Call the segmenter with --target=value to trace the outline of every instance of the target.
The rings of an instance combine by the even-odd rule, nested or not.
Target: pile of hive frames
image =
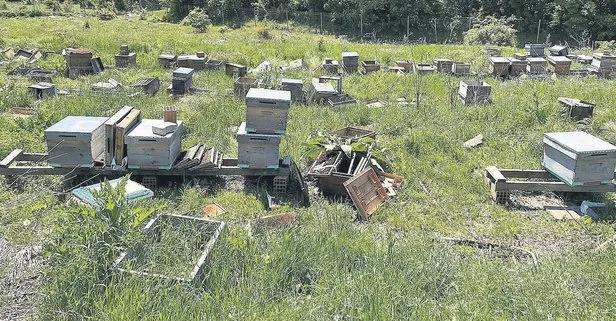
[[[546,71],[547,60],[545,58],[539,57],[529,57],[531,58],[527,58],[528,63],[527,68],[527,72],[531,74],[544,74]]]
[[[94,161],[103,157],[105,146],[105,131],[104,124],[108,118],[104,117],[68,116],[67,117],[45,130],[45,136],[48,149],[49,160],[48,161],[49,165],[55,167],[93,167]]]
[[[106,166],[121,165],[123,160],[126,155],[125,135],[133,129],[141,120],[141,111],[130,106],[125,106],[104,122],[105,144],[105,148],[104,161]]]
[[[593,57],[589,71],[603,77],[611,76],[613,70],[616,65],[616,57],[610,52],[607,51],[602,53],[594,53]]]
[[[452,65],[452,73],[456,75],[469,75],[471,72],[470,67],[471,69],[470,63],[460,62],[454,62]]]
[[[557,75],[565,75],[569,74],[570,69],[572,61],[568,58],[563,56],[549,56],[547,57],[548,67],[548,71]]]
[[[174,67],[177,61],[177,57],[176,55],[168,54],[160,54],[158,58],[159,65],[164,68],[169,68]]]
[[[288,112],[291,102],[291,92],[285,91],[252,88],[246,96],[246,122],[242,123],[237,132],[238,148],[238,166],[242,168],[279,168],[279,147],[282,137],[286,130]]]
[[[453,60],[444,58],[436,58],[438,59],[433,59],[433,63],[436,67],[436,71],[439,73],[452,73],[453,71],[453,64],[454,64]]]
[[[39,99],[50,98],[55,96],[57,92],[56,89],[56,85],[51,83],[45,82],[39,82],[39,83],[29,86],[28,89],[33,95],[35,99]]]
[[[92,51],[85,49],[80,49],[68,48],[63,50],[63,54],[65,58],[67,65],[67,70],[69,78],[73,79],[80,75],[85,75],[102,72],[105,69],[99,57],[93,57]]]
[[[525,47],[527,55],[527,56],[532,57],[544,57],[545,55],[545,45],[543,44],[526,44]]]
[[[304,96],[303,87],[303,81],[300,79],[296,79],[282,78],[281,80],[282,90],[291,92],[291,98],[293,102],[299,103],[303,103]]]
[[[183,126],[183,121],[177,121],[177,123],[166,122],[162,119],[143,119],[137,126],[126,135],[125,140],[127,151],[128,167],[132,168],[171,169],[180,153],[181,147],[181,133]]]
[[[338,61],[333,59],[334,58],[325,58],[322,63],[322,67],[325,71],[326,72],[332,74],[337,74],[339,69],[339,65]]]
[[[359,54],[356,52],[342,52],[342,64],[343,70],[347,73],[355,73],[358,71],[359,61]]]
[[[570,98],[564,97],[559,97],[558,100],[559,104],[563,107],[563,113],[572,119],[578,121],[583,119],[592,117],[594,112],[595,104],[577,99]]]
[[[372,72],[376,72],[380,70],[380,64],[375,60],[364,60],[366,61],[362,61],[362,66],[364,70],[365,74],[371,73]]]
[[[124,44],[120,46],[120,48],[119,53],[115,55],[115,59],[116,67],[120,68],[124,68],[132,65],[136,65],[137,64],[136,59],[136,53],[132,52],[130,52],[129,47],[128,45]]]
[[[465,104],[478,103],[486,103],[490,102],[491,89],[490,85],[482,81],[462,80],[459,86],[459,95]]]
[[[514,58],[510,59],[510,68],[509,72],[510,76],[515,77],[519,76],[525,73],[527,68],[526,68],[528,63],[525,57],[518,56],[521,58],[524,58],[524,60]]]
[[[192,78],[194,73],[194,69],[181,67],[174,70],[172,77],[172,85],[168,89],[169,94],[179,95],[189,93],[192,87]]]
[[[509,58],[502,57],[498,56],[493,56],[491,57],[490,58],[490,72],[492,76],[497,77],[505,77],[509,76],[509,71],[511,62],[510,62]]]
[[[160,82],[158,77],[150,77],[146,78],[143,78],[138,81],[131,86],[134,88],[141,88],[147,95],[154,96],[158,91],[160,87]]]
[[[217,168],[222,165],[223,154],[219,151],[212,147],[209,147],[203,144],[196,144],[186,151],[181,153],[178,158],[179,160],[173,167],[174,169],[187,170],[199,170]]]
[[[205,69],[205,64],[207,60],[207,56],[202,52],[198,52],[194,55],[182,55],[177,57],[177,61],[176,63],[177,67],[189,68],[197,71]]]
[[[235,80],[234,85],[234,95],[237,97],[242,98],[246,97],[247,94],[251,88],[257,88],[259,83],[258,79],[247,77],[240,77]]]

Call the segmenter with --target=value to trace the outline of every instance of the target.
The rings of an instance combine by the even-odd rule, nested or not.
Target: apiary
[[[526,59],[528,63],[526,67],[527,67],[527,72],[531,74],[544,74],[546,71],[547,62],[546,59],[539,57],[530,57]]]
[[[459,90],[459,96],[461,97],[465,104],[478,103],[486,103],[490,101],[491,89],[490,85],[482,81],[462,80],[464,81],[460,81]]]
[[[178,67],[190,68],[195,70],[197,71],[206,69],[205,68],[205,64],[207,60],[207,56],[205,54],[201,55],[182,55],[177,57],[177,61],[176,63]]]
[[[542,165],[548,171],[570,186],[583,185],[611,184],[614,177],[614,172],[616,165],[616,146],[596,137],[584,132],[560,132],[556,133],[548,133],[544,134],[543,143],[543,156]]]
[[[512,77],[516,77],[521,75],[525,73],[528,62],[526,60],[522,60],[513,58],[511,59],[510,60],[510,69],[509,73]]]
[[[135,128],[125,135],[125,142],[127,150],[128,164],[128,168],[140,168],[169,169],[172,167],[181,151],[181,133],[183,126],[183,122],[179,120],[175,126],[171,126],[160,119],[143,119]],[[164,133],[159,132],[161,128],[164,129]],[[169,127],[172,131],[168,131]]]
[[[55,167],[93,167],[93,161],[103,155],[105,148],[105,129],[104,125],[108,118],[103,117],[73,116],[69,116],[45,130],[45,136],[48,149],[49,159],[49,165]]]
[[[359,61],[359,54],[356,52],[342,52],[342,64],[343,70],[347,73],[355,73],[358,71]]]
[[[132,65],[136,65],[136,53],[132,52],[129,51],[129,49],[128,45],[122,45],[118,54],[115,55],[115,57],[116,67],[120,68],[124,68]]]
[[[456,75],[468,75],[471,73],[470,68],[470,63],[460,62],[454,62],[452,65],[452,73]]]
[[[443,58],[439,58],[437,59],[433,59],[433,63],[436,67],[436,71],[439,73],[452,73],[453,61],[454,60]]]
[[[375,60],[364,60],[366,61],[362,61],[362,65],[363,69],[366,74],[373,72],[376,72],[380,70],[380,64]]]
[[[247,109],[246,116],[246,131],[249,133],[270,133],[283,134],[286,130],[288,112],[291,102],[291,92],[287,91],[264,89],[251,88],[246,95],[246,105]]]
[[[291,98],[293,102],[302,103],[304,94],[303,89],[303,81],[300,79],[296,79],[282,78],[281,81],[282,88],[283,90],[291,92]]]
[[[322,68],[327,72],[332,74],[336,74],[338,73],[339,65],[338,61],[331,58],[325,58],[322,63]]]
[[[569,74],[570,69],[572,61],[568,58],[564,56],[549,56],[547,57],[548,67],[548,71],[557,75],[565,75]]]
[[[257,88],[258,86],[258,80],[253,78],[247,77],[240,77],[234,81],[234,95],[237,97],[245,97],[248,92],[251,88]]]
[[[160,54],[158,58],[159,65],[164,68],[170,68],[174,66],[177,60],[177,56],[176,55],[166,54]]]
[[[496,57],[492,56],[491,58],[490,56],[490,72],[492,76],[497,77],[507,77],[509,74],[509,68],[511,63],[509,59],[504,57]]]
[[[530,57],[544,57],[545,55],[545,45],[543,44],[526,44],[525,47],[527,56]]]
[[[251,168],[260,169],[271,168],[275,169],[279,167],[279,146],[282,136],[277,134],[249,133],[246,130],[246,122],[243,122],[239,128],[237,133],[238,149],[238,166],[241,168]]]

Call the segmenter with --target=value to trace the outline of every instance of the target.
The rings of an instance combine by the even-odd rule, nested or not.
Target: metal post
[[[437,28],[437,22],[435,18],[434,20],[434,26],[435,38],[435,42],[438,43]]]
[[[323,14],[321,11],[320,16],[320,34],[324,33],[323,32]]]
[[[363,12],[360,12],[360,38],[363,42],[363,34],[364,36],[363,29]]]
[[[538,27],[537,32],[536,44],[537,43],[539,43],[539,36],[541,24],[541,19],[539,19]]]
[[[410,16],[407,16],[406,34],[408,40],[408,37],[410,37]]]

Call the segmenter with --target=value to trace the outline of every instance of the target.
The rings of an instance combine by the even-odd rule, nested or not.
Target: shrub
[[[511,26],[512,21],[509,19],[500,19],[493,16],[489,16],[478,20],[474,23],[473,28],[464,33],[464,43],[470,45],[486,45],[511,46],[515,46],[517,42],[516,37],[516,30]]]
[[[263,40],[268,40],[272,39],[272,36],[269,30],[270,29],[260,29],[258,33],[259,38]]]
[[[0,10],[8,10],[8,7],[6,2],[4,1],[0,1]]]
[[[69,0],[65,0],[62,4],[62,10],[66,13],[72,13],[73,11],[73,2]]]
[[[46,7],[54,12],[54,13],[57,12],[61,11],[61,5],[59,1],[57,0],[46,0],[44,3]]]
[[[98,8],[97,15],[101,20],[111,20],[115,18],[116,16],[116,10],[113,2],[105,2]]]
[[[204,33],[211,24],[211,22],[208,16],[205,11],[200,8],[195,8],[189,12],[189,13],[183,21],[184,24],[192,26],[199,33]]]

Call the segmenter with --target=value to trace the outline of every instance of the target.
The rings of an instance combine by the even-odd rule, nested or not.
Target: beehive
[[[290,91],[291,93],[291,98],[293,102],[302,103],[304,94],[303,89],[303,81],[300,79],[296,79],[282,78],[281,81],[282,89],[286,91]]]
[[[509,74],[514,77],[520,76],[526,72],[526,67],[528,63],[526,60],[522,60],[513,58],[514,59],[510,59],[510,67]]]
[[[127,150],[128,166],[130,168],[170,169],[180,153],[181,145],[181,133],[183,126],[183,122],[178,120],[176,129],[164,136],[155,134],[153,127],[165,127],[164,121],[160,119],[143,119],[137,126],[126,135],[125,142]]]
[[[358,71],[359,61],[359,54],[356,52],[343,52],[342,55],[342,64],[343,70],[347,73],[355,73]]]
[[[469,63],[461,62],[454,62],[452,66],[452,73],[458,75],[467,75],[471,73],[470,69],[470,65]]]
[[[116,67],[120,68],[124,68],[132,65],[136,65],[136,53],[132,52],[129,51],[128,45],[122,45],[118,54],[115,55],[115,57]]]
[[[548,171],[570,186],[583,185],[606,184],[611,184],[614,177],[614,172],[616,165],[616,146],[584,132],[561,132],[557,133],[548,133],[544,134],[543,145],[544,147],[542,165]]]
[[[189,92],[192,85],[192,77],[194,73],[194,69],[181,67],[176,69],[175,69],[172,75],[172,80],[171,93],[176,94],[184,94]]]
[[[526,52],[528,57],[544,57],[545,55],[545,45],[543,44],[526,44],[525,46]]]
[[[568,58],[563,56],[549,56],[547,57],[548,67],[548,71],[557,75],[566,75],[569,73],[572,61]]]
[[[490,56],[490,73],[495,77],[507,77],[509,74],[510,61],[508,58],[502,57],[496,57],[492,56],[491,58]]]
[[[366,61],[362,61],[362,66],[366,74],[373,72],[379,71],[380,69],[380,64],[375,60],[364,60]]]
[[[286,130],[288,112],[291,102],[291,92],[287,91],[263,89],[251,88],[246,95],[246,105],[247,109],[246,116],[246,131],[249,133],[270,133],[283,134]]]
[[[527,72],[531,74],[544,74],[546,71],[546,67],[547,63],[546,59],[539,57],[529,57],[531,58],[527,58],[528,63],[526,67],[527,67]]]
[[[200,57],[196,55],[184,55],[176,57],[178,58],[176,63],[178,67],[190,68],[195,70],[197,71],[206,69],[205,68],[205,64],[207,60],[207,56]]]
[[[175,65],[176,61],[177,61],[177,57],[176,55],[166,54],[160,54],[158,58],[159,65],[164,68],[170,68]]]
[[[462,80],[464,81],[460,81],[459,90],[459,95],[466,104],[475,103],[486,103],[490,101],[491,89],[490,85],[482,81]]]
[[[331,58],[325,58],[322,63],[322,68],[327,72],[332,74],[336,74],[338,73],[339,65],[338,61]]]
[[[33,95],[35,99],[41,99],[54,97],[56,94],[56,85],[51,83],[45,82],[39,82],[39,83],[32,85],[28,87],[29,90]]]
[[[237,133],[238,149],[238,166],[241,168],[253,168],[257,169],[274,168],[274,169],[279,167],[279,146],[282,136],[277,134],[249,133],[246,130],[246,124],[244,121],[240,126]]]
[[[591,65],[593,67],[604,70],[611,70],[616,64],[616,56],[615,56],[608,52],[603,52],[605,53],[594,53]]]
[[[45,130],[45,136],[48,149],[49,159],[50,166],[59,167],[93,167],[93,161],[104,153],[105,145],[105,131],[104,124],[108,118],[104,117],[69,116]]]
[[[241,98],[245,97],[248,92],[251,88],[257,88],[258,86],[258,80],[253,78],[247,77],[239,77],[234,83],[234,95],[237,97],[241,97]]]
[[[436,71],[439,73],[452,73],[453,60],[444,58],[439,58],[437,59],[433,59],[433,63],[436,67]]]
[[[400,61],[396,61],[397,68],[398,67],[400,67],[404,69],[404,72],[409,72],[413,67],[413,63],[407,60],[398,60]]]

